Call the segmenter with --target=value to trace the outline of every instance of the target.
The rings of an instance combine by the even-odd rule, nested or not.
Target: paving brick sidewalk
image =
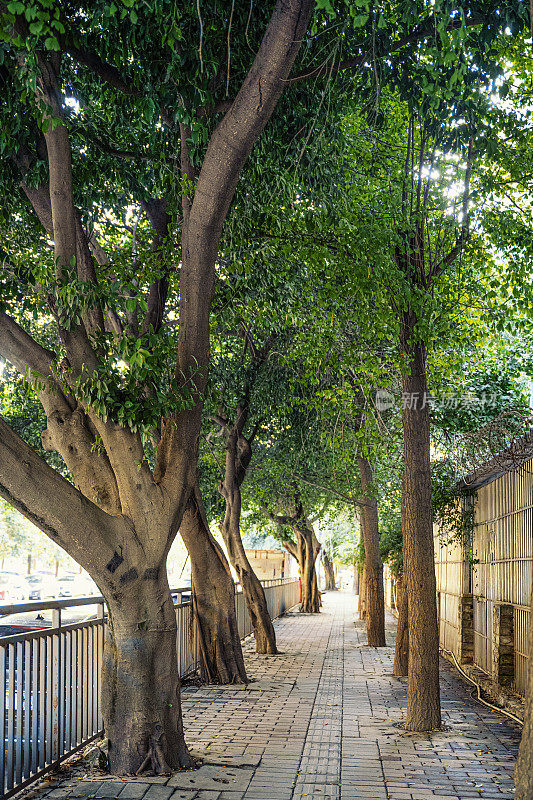
[[[392,677],[393,648],[369,649],[362,624],[354,620],[354,597],[340,592],[327,594],[321,615],[291,614],[275,622],[280,656],[255,656],[252,642],[246,645],[247,672],[257,680],[246,687],[215,687],[189,688],[184,691],[184,720],[189,744],[205,761],[200,770],[180,773],[170,778],[113,779],[72,777],[47,793],[46,800],[59,800],[94,797],[127,800],[345,800],[465,800],[476,797],[509,800],[513,797],[512,770],[521,731],[504,718],[478,704],[448,666],[442,661],[442,706],[446,731],[423,735],[406,734],[399,726],[405,710],[406,681]],[[390,645],[394,626],[390,621]]]

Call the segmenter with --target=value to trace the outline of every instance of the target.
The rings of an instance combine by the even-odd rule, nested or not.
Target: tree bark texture
[[[303,532],[307,526],[300,520],[296,526],[295,518],[279,517],[277,521],[284,520],[283,524],[291,524],[296,541],[284,540],[282,546],[294,557],[298,564],[301,588],[300,611],[306,613],[320,613],[321,599],[316,572],[316,558],[320,549],[320,545],[309,522],[306,536]]]
[[[365,552],[365,577],[367,637],[369,646],[381,647],[386,645],[385,636],[385,614],[383,572],[383,565],[379,548],[379,530],[377,504],[377,499],[373,493],[372,480],[372,469],[368,460],[359,455],[358,462],[360,472],[362,492],[361,520]]]
[[[408,631],[408,597],[403,576],[404,575],[400,575],[397,580],[396,587],[397,607],[398,613],[395,652],[393,667],[393,675],[400,677],[404,677],[408,675],[409,636]]]
[[[410,312],[404,315],[401,342],[404,351],[412,361],[403,381],[404,406],[402,416],[404,435],[404,460],[403,501],[405,509],[405,523],[403,527],[404,573],[408,598],[409,626],[409,651],[406,729],[412,731],[426,731],[440,728],[441,722],[439,680],[439,644],[437,620],[432,508],[432,493],[430,463],[430,428],[425,355],[425,346],[413,340],[416,320]]]
[[[303,554],[302,595],[302,599],[300,610],[305,613],[319,613],[321,605],[321,595],[318,586],[316,567],[316,560],[320,550],[320,545],[313,530],[307,529],[300,533],[304,541]]]
[[[269,513],[270,519],[275,522],[282,528],[286,526],[292,529],[295,540],[282,539],[284,547],[298,562],[301,586],[301,594],[300,611],[304,613],[319,613],[321,605],[321,596],[318,586],[316,567],[316,560],[321,549],[321,545],[317,538],[312,524],[305,512],[298,489],[296,489],[292,504],[292,511],[291,515],[277,515]]]
[[[337,589],[336,583],[334,566],[329,557],[327,552],[323,547],[322,552],[322,561],[324,569],[325,579],[325,591],[333,591]]]
[[[316,559],[320,550],[320,544],[317,539],[311,524],[302,513],[292,527],[297,541],[297,558],[299,566],[302,591],[302,596],[299,610],[304,613],[319,613],[321,605],[321,596],[318,587],[316,568]]]
[[[158,576],[142,583],[133,580],[118,593],[108,596],[109,622],[105,644],[102,678],[102,711],[109,744],[108,755],[110,772],[121,775],[130,775],[150,770],[158,774],[166,774],[175,769],[188,766],[192,763],[183,738],[176,645],[176,616],[166,576],[166,567],[164,562],[159,565]]]
[[[180,529],[180,533],[189,554],[191,562],[193,609],[199,645],[201,662],[200,669],[202,679],[206,682],[220,684],[241,684],[247,681],[235,610],[235,586],[225,555],[210,532],[197,488],[185,511]]]

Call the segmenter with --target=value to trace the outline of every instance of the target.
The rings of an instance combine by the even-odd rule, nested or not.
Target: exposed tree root
[[[164,754],[164,750],[162,741],[164,738],[164,730],[162,724],[156,723],[154,732],[149,739],[149,747],[147,755],[139,768],[136,772],[136,776],[143,774],[164,775],[169,775],[174,771],[169,765]],[[180,753],[178,757],[178,768],[194,767],[195,761],[191,757],[186,749],[184,753]]]

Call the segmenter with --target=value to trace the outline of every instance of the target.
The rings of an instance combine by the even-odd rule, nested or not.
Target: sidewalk
[[[124,800],[351,800],[464,800],[468,798],[496,798],[510,800],[513,796],[512,771],[521,729],[471,699],[471,693],[443,660],[441,681],[443,720],[448,730],[431,734],[406,734],[399,726],[405,710],[406,680],[392,677],[393,648],[368,649],[363,623],[354,620],[354,596],[342,593],[328,593],[321,615],[290,614],[275,622],[280,656],[255,656],[252,641],[246,645],[247,674],[257,680],[245,687],[208,687],[184,689],[184,721],[188,744],[205,762],[199,770],[180,773],[172,777],[128,779],[78,777],[79,773],[47,792],[47,800],[106,797]],[[392,646],[394,625],[391,620],[390,642]]]

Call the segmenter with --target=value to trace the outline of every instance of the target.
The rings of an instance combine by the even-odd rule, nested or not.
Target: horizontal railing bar
[[[78,607],[86,605],[98,605],[106,602],[102,595],[96,595],[94,596],[83,596],[60,599],[49,599],[45,601],[26,601],[14,604],[6,604],[0,605],[0,616],[46,610],[61,609],[67,609],[70,607]],[[283,585],[297,579],[289,578],[281,578],[279,579],[268,579],[261,582],[265,587],[276,585]],[[191,592],[191,587],[181,587],[170,590],[171,594],[182,594]],[[236,583],[236,590],[240,591],[240,584]]]
[[[70,607],[77,607],[85,605],[98,605],[106,602],[102,595],[95,595],[93,596],[85,596],[73,597],[62,599],[49,599],[45,601],[27,601],[15,604],[6,604],[0,605],[0,616],[52,609],[66,609]],[[186,593],[191,592],[191,587],[183,587],[175,589],[171,589],[171,594]]]
[[[97,626],[102,626],[105,621],[103,618],[92,617],[92,618],[76,623],[68,623],[59,627],[42,628],[32,631],[22,631],[21,633],[10,636],[0,637],[0,646],[4,646],[8,644],[45,637],[52,635],[56,635],[61,632],[77,630]]]
[[[94,626],[98,624],[102,625],[106,620],[93,616],[80,622],[68,623],[63,624],[59,627],[51,627],[41,628],[30,631],[22,631],[21,633],[8,636],[0,636],[0,646],[4,646],[11,643],[44,637],[61,632],[77,630]],[[186,602],[173,605],[175,609],[191,606],[190,602]]]

